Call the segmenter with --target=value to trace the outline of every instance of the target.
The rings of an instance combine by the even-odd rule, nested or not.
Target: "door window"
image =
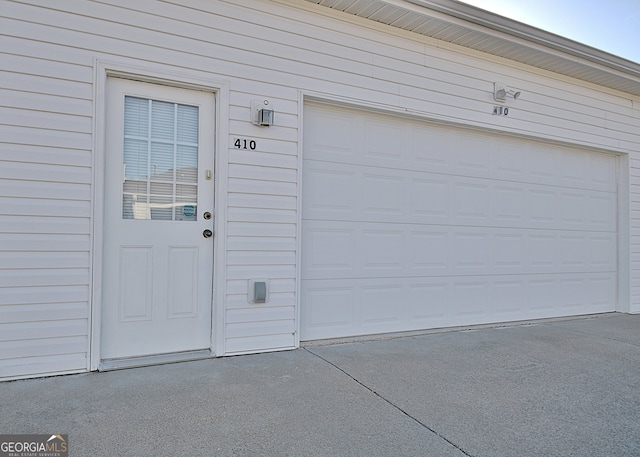
[[[122,219],[180,221],[195,221],[197,216],[198,138],[198,107],[125,95],[124,106],[123,200]]]

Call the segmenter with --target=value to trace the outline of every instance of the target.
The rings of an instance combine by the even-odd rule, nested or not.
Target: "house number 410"
[[[257,144],[255,140],[249,140],[239,138],[235,140],[234,144],[235,148],[240,149],[246,149],[255,150],[257,146]]]
[[[493,111],[493,115],[495,115],[508,116],[509,112],[509,108],[508,107],[498,106],[494,106]]]

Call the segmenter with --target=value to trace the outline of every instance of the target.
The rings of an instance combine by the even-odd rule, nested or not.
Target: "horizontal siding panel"
[[[92,141],[90,133],[75,133],[53,130],[39,129],[17,126],[0,125],[0,138],[7,143],[23,144],[37,146],[89,150],[92,148]]]
[[[4,169],[5,164],[13,163],[34,164],[54,164],[58,166],[87,167],[91,167],[92,156],[90,151],[36,146],[24,144],[16,144],[0,143],[0,155],[3,159],[3,164],[0,169]],[[67,182],[67,179],[62,179],[56,174],[57,179],[63,181]],[[88,176],[89,172],[87,169],[83,175]]]
[[[12,378],[19,377],[42,375],[53,373],[68,373],[86,371],[87,367],[87,358],[86,351],[82,353],[70,354],[24,358],[18,359],[0,360],[0,377]]]
[[[268,167],[268,166],[230,164],[228,172],[230,178],[237,178],[268,181],[274,181],[288,183],[297,183],[297,170],[292,169]]]
[[[89,252],[18,252],[3,252],[0,256],[0,270],[5,269],[49,269],[72,268],[89,268],[90,262]]]
[[[231,324],[252,322],[281,321],[293,320],[295,317],[295,306],[281,307],[254,305],[254,308],[234,309],[227,310],[226,315],[226,323]]]
[[[81,302],[88,303],[89,293],[88,285],[62,285],[60,286],[38,287],[10,287],[0,288],[0,306],[5,305],[19,305],[42,304],[58,303]]]
[[[91,247],[90,235],[71,235],[63,234],[53,235],[10,233],[4,233],[0,238],[0,251],[6,252],[30,250],[36,252],[61,252],[65,253],[80,252],[84,251],[89,252]]]
[[[42,199],[22,198],[6,198],[0,197],[0,214],[6,215],[27,216],[36,214],[42,217],[53,217],[63,215],[69,217],[90,217],[91,213],[90,201],[86,200],[57,200],[53,202]]]
[[[292,278],[288,279],[271,280],[269,288],[271,294],[292,293],[296,288],[296,281]],[[248,280],[231,280],[227,282],[227,293],[233,295],[233,294],[242,295],[246,297],[248,289]]]
[[[5,179],[9,181],[4,185],[11,185],[13,180],[21,180],[26,182],[33,181],[52,182],[65,183],[69,185],[78,184],[90,185],[91,173],[90,168],[62,165],[51,163],[45,163],[11,162],[3,161],[0,170],[0,179]],[[51,152],[49,159],[52,163],[55,159],[55,153]],[[84,187],[85,191],[89,187]]]
[[[229,162],[231,163],[263,167],[273,167],[289,169],[296,171],[298,166],[298,159],[296,155],[290,155],[279,153],[269,153],[252,151],[248,152],[244,151],[238,152],[234,149],[229,155]]]
[[[78,336],[86,336],[88,323],[86,319],[78,319],[76,320],[60,320],[41,322],[18,323],[8,324],[0,323],[0,341],[13,341],[55,338]]]
[[[259,149],[265,152],[278,153],[286,155],[295,155],[297,151],[296,147],[297,135],[297,110],[287,114],[282,108],[276,108],[274,101],[275,120],[273,125],[278,128],[272,128],[260,134],[260,137],[256,139]],[[253,137],[256,133],[254,125],[248,122],[251,118],[249,108],[241,107],[246,113],[235,118],[230,115],[229,122],[229,128],[232,135],[230,145],[235,151],[235,142],[237,137],[248,138]],[[262,93],[266,91],[271,92],[272,87],[257,87],[255,91]],[[251,85],[251,81],[242,82],[248,86]],[[294,75],[290,77],[294,80]]]
[[[7,47],[3,47],[2,63],[0,68],[9,69],[13,72],[49,78],[86,83],[92,80],[93,70],[91,61],[84,52],[79,52],[75,49],[58,45],[55,40],[47,41],[47,47],[31,40],[36,37],[45,29],[40,26],[22,22],[8,20],[5,24],[9,27],[3,30],[5,34],[11,26],[20,27],[20,33],[24,34],[25,39],[6,37],[2,38],[7,40]],[[23,54],[9,53],[10,50],[19,50]],[[46,30],[56,30],[55,28],[47,27]],[[35,29],[35,33],[29,33]],[[79,92],[73,98],[78,97]],[[41,85],[38,89],[45,87]],[[8,2],[4,2],[5,7]]]
[[[71,129],[78,132],[91,132],[92,120],[90,116],[70,115],[56,112],[46,111],[48,112],[22,108],[17,109],[0,107],[0,119],[6,119],[6,125],[16,125],[26,127],[67,131]]]
[[[285,279],[291,279],[296,278],[297,272],[295,265],[230,265],[227,267],[226,276],[227,280],[246,280],[250,278],[269,278],[270,280]],[[2,300],[1,294],[0,296],[0,300]]]
[[[93,87],[90,82],[70,81],[67,79],[61,79],[50,76],[26,74],[22,73],[4,71],[0,71],[0,78],[5,89],[20,92],[46,93],[52,95],[60,97],[68,97],[89,100],[93,99]],[[21,49],[21,43],[16,44],[16,49]],[[64,73],[64,78],[68,77],[68,71]],[[13,66],[11,70],[17,70]]]
[[[228,189],[230,193],[240,193],[263,194],[286,196],[295,196],[297,192],[297,182],[281,182],[260,180],[244,179],[231,177],[228,182]]]
[[[296,261],[296,253],[292,251],[291,252],[285,251],[227,251],[227,263],[229,266],[246,265],[295,265]]]
[[[154,16],[154,29],[139,26],[149,21],[150,14],[137,14],[129,10],[125,16],[112,6],[92,4],[74,8],[74,13],[80,14],[80,10],[87,9],[86,15],[81,18],[65,12],[61,13],[50,9],[31,9],[20,5],[6,11],[8,16],[28,14],[32,22],[44,24],[57,23],[73,24],[74,31],[84,32],[85,40],[65,43],[69,45],[82,46],[92,45],[99,49],[99,43],[92,43],[98,36],[127,38],[135,36],[136,43],[164,49],[191,53],[203,56],[210,55],[227,55],[232,51],[234,58],[260,68],[278,67],[283,72],[292,72],[296,74],[312,74],[312,66],[318,68],[317,63],[313,64],[313,56],[306,52],[300,52],[295,47],[278,45],[266,40],[260,40],[240,34],[236,31],[227,32],[206,27],[201,27],[181,21]],[[331,60],[332,68],[343,68],[361,65],[361,71],[366,73],[370,65],[352,61],[346,61],[338,56],[325,55],[325,60]],[[55,30],[53,42],[60,40],[62,34],[60,30]],[[236,20],[239,30],[247,27],[247,22]],[[252,29],[267,29],[262,25],[253,23]],[[255,53],[255,49],[263,49],[271,55]],[[119,18],[115,21],[106,21],[101,18],[110,17]],[[243,10],[244,16],[254,14],[249,10]],[[218,43],[234,43],[233,48]],[[306,71],[294,67],[298,66],[307,67]],[[255,47],[257,41],[261,41],[260,48]],[[226,23],[234,23],[233,19],[227,19]],[[275,15],[270,15],[272,21],[276,20]],[[236,8],[235,14],[243,14]],[[220,14],[214,9],[213,14]],[[286,60],[279,56],[287,56]],[[163,33],[170,30],[171,34]]]
[[[297,107],[295,106],[288,110],[284,107],[285,103],[280,99],[275,99],[275,95],[270,95],[270,100],[275,111],[274,126],[278,127],[261,132],[256,143],[256,150],[266,153],[295,156],[297,152],[297,134],[298,122]],[[237,139],[252,138],[255,134],[255,126],[246,122],[251,119],[250,100],[246,105],[242,104],[238,106],[239,101],[234,100],[229,111],[229,121],[231,136],[230,144],[232,147],[231,151],[245,150],[243,142],[239,143],[242,147],[238,150]],[[250,90],[249,86],[255,85],[255,93],[265,93],[264,83],[245,81],[246,90]],[[269,88],[265,90],[271,94],[273,89]],[[298,96],[290,92],[289,96]]]
[[[80,302],[78,303],[67,303],[20,305],[10,305],[0,306],[0,322],[8,324],[11,323],[20,323],[76,319],[86,319],[90,316],[86,302]]]
[[[53,356],[69,354],[84,354],[87,350],[87,340],[86,336],[71,337],[44,339],[40,339],[28,341],[10,341],[0,342],[0,368],[3,362],[13,359],[48,356]]]
[[[302,11],[273,3],[255,2],[243,4],[244,8],[239,11],[236,4],[218,3],[214,5],[205,1],[194,1],[188,6],[178,3],[169,10],[156,13],[168,17],[182,17],[189,23],[198,24],[206,28],[213,27],[231,34],[260,39],[264,36],[264,24],[268,23],[270,27],[268,31],[271,41],[285,44],[290,48],[305,50],[311,50],[315,54],[333,56],[343,52],[343,44],[316,40],[310,31],[317,26],[316,20],[320,23],[332,24],[333,20],[329,20],[317,15],[310,16]],[[409,62],[414,53],[420,53],[424,47],[419,43],[412,42],[407,44],[406,48],[392,50],[403,56]],[[373,53],[393,49],[385,43],[381,42],[378,48],[372,44],[368,50]],[[148,10],[153,3],[144,0],[135,5],[136,9],[143,12]],[[225,16],[235,16],[243,19],[227,20],[220,20]],[[126,7],[125,2],[118,0],[114,2]],[[360,62],[368,62],[370,58],[365,58]],[[290,40],[293,33],[296,40]],[[168,11],[173,11],[173,15],[168,15]],[[210,14],[201,14],[206,11]],[[247,27],[242,25],[252,25]]]
[[[237,39],[237,35],[227,37],[223,34],[214,34],[210,30],[187,39],[181,34],[193,34],[194,27],[175,22],[166,30],[173,30],[171,34],[143,28],[138,24],[131,27],[122,25],[112,21],[96,20],[86,17],[79,21],[77,17],[57,13],[50,10],[29,9],[28,13],[31,21],[51,24],[58,20],[72,25],[76,30],[63,30],[42,25],[39,30],[32,24],[31,36],[40,36],[50,42],[62,44],[76,48],[80,46],[88,50],[127,55],[137,51],[137,58],[159,62],[172,62],[174,66],[189,67],[197,67],[203,64],[202,60],[215,56],[215,60],[211,60],[207,66],[214,66],[218,68],[228,67],[227,72],[237,75],[258,78],[263,81],[278,81],[283,85],[295,86],[293,75],[304,73],[310,74],[317,65],[303,64],[274,55],[269,56],[257,54],[255,50],[257,46],[265,46],[265,40],[252,40],[250,49],[231,48],[220,43],[229,42]],[[290,68],[303,65],[306,70]],[[127,37],[135,44],[135,48],[127,41]],[[209,37],[209,42],[202,41],[202,37]],[[199,65],[193,62],[201,61]]]
[[[3,197],[12,197],[18,199],[44,199],[49,200],[53,199],[72,200],[90,200],[91,196],[91,188],[90,184],[55,182],[32,181],[20,180],[6,179],[0,182],[2,186]]]
[[[253,208],[246,208],[230,207],[227,212],[227,217],[229,221],[244,222],[284,223],[290,223],[295,224],[297,221],[297,212],[292,210],[263,209]]]
[[[294,292],[282,293],[276,293],[270,286],[269,290],[268,307],[284,307],[291,306],[296,303]],[[228,294],[225,301],[227,310],[236,309],[246,309],[250,306],[256,307],[261,305],[249,303],[247,290],[246,292],[235,295]]]
[[[228,222],[228,236],[247,236],[251,237],[255,236],[268,238],[269,237],[295,237],[297,234],[297,225],[295,224],[272,223],[266,224],[262,223],[242,222]],[[0,218],[0,222],[2,222],[2,218]]]
[[[228,196],[228,207],[258,208],[263,209],[296,210],[298,199],[296,196],[278,196],[259,194],[245,194],[233,193]]]
[[[413,43],[409,43],[405,46],[392,48],[385,43],[376,43],[377,47],[370,45],[366,52],[358,55],[350,51],[348,57],[343,57],[348,51],[348,40],[343,40],[334,43],[324,39],[321,28],[314,23],[300,23],[294,18],[301,12],[288,10],[283,18],[270,16],[271,24],[281,23],[281,29],[269,32],[280,43],[285,43],[290,49],[285,53],[296,60],[309,61],[309,55],[312,55],[316,65],[323,65],[333,59],[336,63],[328,66],[345,69],[342,58],[348,59],[350,69],[354,67],[354,63],[358,62],[362,64],[362,73],[367,74],[374,68],[378,66],[382,68],[394,68],[398,66],[398,60],[394,59],[390,64],[371,65],[373,56],[375,62],[376,53],[381,54],[386,50],[390,50],[389,55],[401,55],[407,63],[422,62],[423,47],[417,44],[412,51],[408,51]],[[291,43],[284,30],[289,30],[297,35],[295,42]],[[424,71],[423,65],[414,65],[417,71]],[[253,29],[243,28],[244,33],[251,33]],[[257,3],[255,7],[259,8],[265,6]],[[301,20],[308,20],[308,15]],[[291,21],[282,20],[289,17]],[[261,36],[258,31],[257,38]]]
[[[0,276],[0,288],[40,287],[53,286],[82,285],[89,284],[89,268],[70,268],[68,269],[39,269],[17,270],[4,270]]]
[[[92,115],[92,105],[91,100],[86,100],[75,98],[38,93],[12,91],[4,89],[0,89],[0,98],[3,106],[10,106],[16,109],[35,111],[34,116],[37,121],[40,112],[53,112],[61,114],[80,116],[66,126],[62,125],[64,130],[74,130],[75,125],[82,122],[81,126],[86,129],[80,131],[90,132],[90,122],[80,117],[84,116],[87,117]],[[15,119],[7,118],[10,123],[16,122]]]
[[[295,251],[297,247],[297,240],[293,237],[284,237],[280,238],[276,237],[271,237],[267,238],[261,237],[241,237],[231,236],[227,238],[227,249],[230,251],[239,251],[243,250],[250,251]]]
[[[260,322],[250,322],[228,323],[226,327],[227,331],[225,336],[229,339],[238,338],[243,338],[266,335],[280,335],[286,333],[293,334],[295,331],[292,315],[289,319]]]
[[[0,215],[0,226],[4,233],[52,234],[71,235],[85,235],[90,233],[90,218],[52,217],[22,216],[8,215]]]
[[[229,338],[225,340],[225,352],[227,355],[243,353],[255,353],[295,348],[295,338],[293,334],[285,334],[257,336],[242,338]]]

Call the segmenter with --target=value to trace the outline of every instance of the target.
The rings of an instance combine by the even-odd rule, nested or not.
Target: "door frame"
[[[225,259],[226,245],[227,172],[228,155],[229,81],[211,78],[200,72],[175,72],[172,68],[162,65],[133,65],[123,62],[96,59],[94,63],[94,98],[92,170],[93,174],[91,235],[91,274],[89,295],[91,313],[89,321],[89,356],[87,370],[96,371],[100,368],[101,354],[102,278],[103,248],[105,183],[104,175],[105,158],[107,79],[113,77],[213,93],[215,97],[214,154],[214,228],[212,316],[210,352],[211,356],[222,356],[224,348],[224,294],[226,279]],[[147,364],[152,364],[154,360],[149,360]]]

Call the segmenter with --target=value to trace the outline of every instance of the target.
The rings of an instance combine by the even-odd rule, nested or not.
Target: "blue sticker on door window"
[[[195,215],[196,211],[196,207],[193,205],[185,205],[183,208],[183,215],[186,217],[192,217]]]

